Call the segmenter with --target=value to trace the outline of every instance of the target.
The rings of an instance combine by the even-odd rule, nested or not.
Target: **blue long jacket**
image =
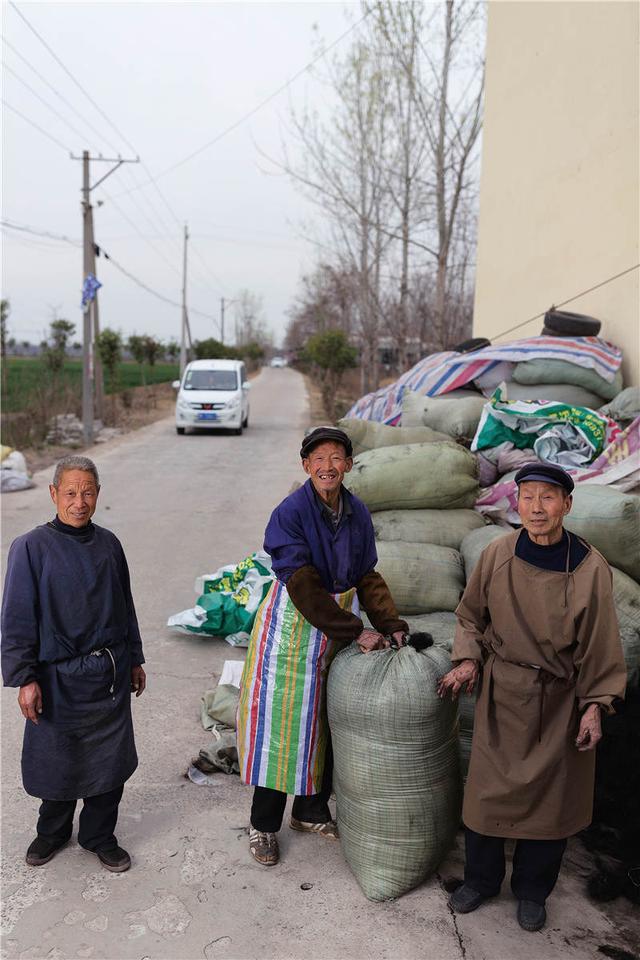
[[[42,690],[43,711],[38,725],[26,720],[22,759],[23,784],[30,795],[53,800],[77,799],[104,793],[125,782],[137,765],[130,706],[131,666],[144,662],[125,555],[116,536],[93,523],[87,537],[76,537],[45,524],[14,540],[9,552],[2,609],[2,673],[5,686],[22,686],[36,679]]]
[[[373,525],[370,514],[364,503],[346,489],[342,487],[343,508],[341,520],[335,531],[328,522],[314,492],[310,479],[305,484],[280,503],[272,513],[265,532],[264,548],[270,555],[277,578],[285,584],[294,572],[301,567],[310,564],[315,567],[322,579],[323,585],[329,593],[341,593],[355,586],[365,575],[373,570],[377,562]]]

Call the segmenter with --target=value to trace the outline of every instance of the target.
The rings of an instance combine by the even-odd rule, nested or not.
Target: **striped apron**
[[[330,664],[340,646],[307,621],[293,604],[283,583],[275,581],[256,614],[241,683],[237,728],[237,739],[241,779],[246,784],[271,788],[294,795],[310,795],[320,792],[328,731],[326,712],[326,680]],[[356,589],[333,597],[342,608],[358,614],[359,608]]]

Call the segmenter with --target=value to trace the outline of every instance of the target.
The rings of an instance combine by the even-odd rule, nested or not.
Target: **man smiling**
[[[270,867],[280,859],[276,834],[282,823],[288,793],[294,795],[290,828],[332,839],[339,836],[328,805],[332,782],[332,748],[326,719],[325,688],[329,666],[340,645],[356,640],[362,652],[369,652],[389,643],[388,636],[401,645],[408,627],[398,614],[385,582],[374,569],[377,561],[372,521],[366,506],[343,486],[344,475],[352,469],[352,443],[344,432],[332,427],[318,427],[304,438],[301,449],[302,467],[310,479],[275,509],[267,526],[264,547],[271,556],[277,580],[257,613],[242,680],[238,727],[238,745],[242,780],[255,787],[251,812],[250,851],[256,861]],[[376,629],[365,629],[358,614],[361,605]]]
[[[602,738],[600,712],[612,712],[615,699],[624,695],[626,674],[612,594],[612,574],[605,560],[594,548],[563,528],[563,520],[572,507],[573,479],[559,467],[534,462],[517,472],[519,514],[523,528],[488,545],[474,569],[456,613],[458,624],[451,658],[457,665],[439,683],[439,694],[456,696],[465,686],[470,694],[479,678],[481,682],[475,714],[471,759],[463,806],[466,846],[465,882],[450,898],[456,912],[468,913],[499,892],[505,872],[504,839],[516,838],[511,886],[518,903],[517,918],[523,930],[538,931],[546,921],[545,901],[555,886],[568,837],[587,827],[592,815],[596,744]]]
[[[58,462],[49,491],[57,512],[53,520],[15,539],[9,552],[2,610],[2,672],[5,685],[20,688],[18,702],[25,721],[22,760],[23,785],[28,794],[42,799],[35,838],[27,850],[26,863],[37,868],[48,862],[70,840],[77,799],[85,801],[79,820],[78,842],[112,872],[124,872],[132,864],[128,853],[118,845],[114,832],[123,786],[137,766],[130,702],[132,691],[140,697],[146,685],[142,647],[131,591],[127,564],[121,544],[112,532],[92,523],[100,490],[97,468],[89,458],[72,455]]]

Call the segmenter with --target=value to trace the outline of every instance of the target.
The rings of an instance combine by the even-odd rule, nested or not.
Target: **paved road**
[[[10,958],[165,960],[272,958],[354,958],[505,960],[517,955],[522,960],[594,957],[599,943],[620,943],[608,918],[582,898],[583,881],[571,870],[564,874],[550,912],[551,929],[542,934],[521,936],[508,893],[479,913],[453,921],[437,879],[395,902],[377,906],[364,899],[342,858],[338,844],[281,831],[282,863],[272,871],[257,866],[248,855],[246,833],[251,791],[221,773],[214,787],[196,787],[182,777],[189,760],[209,740],[199,723],[199,695],[216,682],[224,660],[244,658],[222,641],[205,641],[173,634],[165,628],[167,616],[192,604],[194,577],[245,556],[261,545],[266,518],[300,473],[298,450],[308,411],[302,378],[292,370],[266,370],[252,383],[250,427],[243,437],[212,435],[176,436],[172,420],[164,420],[94,451],[103,485],[96,521],[113,529],[122,540],[128,556],[148,664],[149,690],[133,704],[141,766],[125,789],[117,834],[133,857],[133,869],[122,875],[109,874],[74,842],[43,868],[28,868],[23,854],[34,833],[37,801],[24,795],[20,782],[19,753],[22,725],[12,689],[3,696],[3,956]],[[38,488],[3,498],[3,559],[12,537],[51,517],[46,474],[37,475]],[[441,873],[461,875],[460,853],[455,851]]]

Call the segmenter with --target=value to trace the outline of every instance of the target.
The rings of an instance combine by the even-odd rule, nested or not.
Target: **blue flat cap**
[[[567,494],[571,494],[574,488],[574,482],[571,476],[564,470],[558,466],[537,462],[524,465],[516,474],[514,479],[518,485],[523,482],[534,481],[545,482],[563,487]]]

